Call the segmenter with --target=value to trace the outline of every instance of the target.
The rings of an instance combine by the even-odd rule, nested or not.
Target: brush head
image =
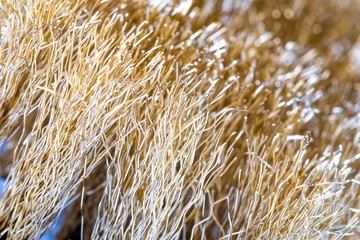
[[[48,229],[59,215],[64,216],[58,238],[151,239],[226,239],[232,236],[240,239],[267,238],[343,238],[359,236],[359,128],[359,74],[357,67],[360,26],[358,22],[360,5],[357,1],[241,1],[59,1],[5,1],[0,1],[0,141],[9,143],[8,153],[1,162],[1,168],[8,179],[5,192],[0,201],[0,236],[17,239],[37,239]]]

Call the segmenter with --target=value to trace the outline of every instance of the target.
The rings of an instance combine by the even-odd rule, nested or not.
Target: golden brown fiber
[[[8,180],[0,204],[0,236],[9,239],[38,239],[54,222],[61,212],[65,213],[58,239],[338,239],[359,237],[360,160],[360,3],[355,0],[268,0],[187,0],[183,1],[87,0],[76,1],[50,0],[0,0],[0,142],[7,154],[0,154],[1,175]]]

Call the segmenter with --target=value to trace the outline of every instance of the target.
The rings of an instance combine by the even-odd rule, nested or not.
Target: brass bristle
[[[360,42],[360,3],[355,0],[288,0],[188,0],[182,1],[86,0],[0,0],[0,144],[0,171],[7,181],[0,203],[0,236],[9,239],[38,239],[49,229],[60,214],[64,213],[58,239],[357,239],[360,235],[359,214],[360,200],[360,84],[359,80]]]

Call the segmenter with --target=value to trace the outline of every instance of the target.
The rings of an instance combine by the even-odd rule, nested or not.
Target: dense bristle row
[[[212,1],[193,0],[183,1],[65,1],[5,0],[0,2],[0,142],[7,143],[8,154],[1,158],[1,173],[9,178],[0,203],[0,235],[12,239],[37,239],[48,229],[59,214],[66,211],[58,238],[131,239],[308,239],[356,237],[359,233],[360,84],[359,80],[360,32],[360,4],[356,1],[299,0],[289,1],[240,1],[234,0]]]

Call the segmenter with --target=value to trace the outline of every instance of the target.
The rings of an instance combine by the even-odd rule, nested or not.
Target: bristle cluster
[[[2,174],[9,178],[0,203],[0,236],[12,239],[37,239],[50,227],[61,212],[66,212],[58,238],[133,239],[334,239],[359,236],[360,156],[360,84],[359,80],[360,32],[360,3],[354,0],[339,1],[318,0],[269,1],[253,0],[119,1],[1,0],[0,5],[0,142],[6,143],[6,156],[0,157]]]

